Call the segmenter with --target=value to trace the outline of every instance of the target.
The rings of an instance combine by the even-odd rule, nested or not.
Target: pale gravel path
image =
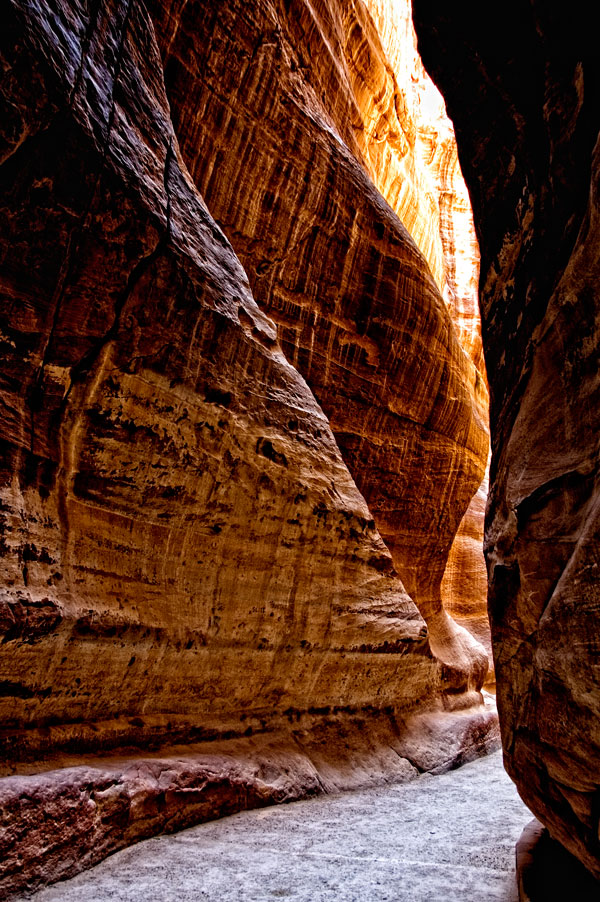
[[[517,902],[513,847],[531,816],[502,767],[500,752],[441,776],[424,776],[410,783],[354,792],[243,813],[168,836],[154,838],[113,855],[92,870],[34,895],[35,902],[249,902],[283,899],[298,902],[482,902]]]

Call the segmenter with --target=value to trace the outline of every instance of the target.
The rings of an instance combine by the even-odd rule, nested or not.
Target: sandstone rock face
[[[393,110],[387,109],[386,122],[393,121],[395,126],[382,131],[378,121],[369,129],[367,119],[364,131],[372,139],[364,156],[377,187],[399,216],[424,254],[451,312],[461,345],[472,358],[480,372],[484,373],[478,297],[479,253],[469,197],[459,164],[453,126],[446,113],[443,98],[424,68],[417,50],[410,0],[365,0],[386,58],[387,78],[391,84],[387,92],[379,90],[376,97],[393,95]],[[398,131],[404,136],[404,144],[395,140]],[[381,161],[371,161],[372,154],[378,152]],[[482,393],[487,418],[487,394]]]
[[[487,446],[475,365],[460,347],[444,301],[416,244],[370,181],[345,116],[355,102],[333,53],[325,69],[307,64],[345,24],[337,4],[311,31],[309,14],[268,5],[114,2],[13,0],[3,14],[0,137],[1,268],[0,473],[2,587],[0,597],[0,740],[5,814],[0,835],[3,890],[63,876],[126,842],[216,811],[211,780],[221,787],[224,808],[270,799],[336,786],[333,738],[315,748],[319,729],[338,738],[339,749],[364,743],[391,774],[450,766],[494,744],[494,717],[478,694],[487,664],[482,649],[446,616],[439,587],[454,534],[482,474]],[[281,766],[264,779],[260,767],[239,779],[222,764],[185,763],[147,766],[130,753],[229,738],[267,744],[274,731],[282,734]],[[61,836],[50,835],[44,805],[49,804]],[[235,242],[251,283],[211,210]],[[90,776],[88,755],[104,756]],[[274,316],[278,330],[253,297]]]
[[[453,125],[447,116],[442,96],[424,69],[417,49],[409,0],[368,0],[367,4],[388,61],[387,79],[391,86],[387,93],[380,89],[376,97],[394,96],[393,110],[386,110],[386,122],[395,121],[396,127],[382,128],[365,117],[364,133],[373,139],[362,153],[376,185],[407,227],[427,259],[449,309],[461,345],[476,365],[475,398],[481,419],[487,423],[489,403],[483,358],[478,300],[479,253],[469,197],[459,164]],[[490,664],[487,681],[493,682],[490,632],[487,614],[487,575],[483,553],[483,529],[488,483],[486,478],[473,498],[462,520],[449,554],[441,590],[444,609],[486,647]],[[404,145],[399,145],[395,138],[399,130],[405,137]]]
[[[428,649],[426,626],[395,573],[389,554],[340,455],[324,415],[305,384],[280,352],[273,327],[254,303],[242,268],[184,172],[169,119],[152,25],[142,5],[115,4],[90,22],[76,5],[59,8],[74,17],[67,28],[49,7],[17,10],[11,20],[17,56],[8,57],[10,101],[3,174],[5,239],[3,320],[3,473],[2,720],[7,751],[41,751],[55,723],[70,723],[59,743],[98,747],[136,736],[187,735],[202,716],[203,729],[241,714],[365,704],[411,706],[437,689],[439,667]],[[108,721],[98,735],[85,738],[89,722]],[[33,116],[27,91],[34,91],[39,105]],[[30,66],[33,78],[18,78]]]
[[[480,686],[488,663],[481,649],[449,619],[441,603],[440,586],[451,544],[463,514],[483,475],[487,453],[486,386],[472,360],[462,351],[442,297],[407,232],[365,174],[364,166],[403,216],[419,186],[414,121],[398,107],[402,96],[370,15],[363,5],[334,0],[316,7],[307,2],[242,4],[241,0],[227,0],[207,14],[203,3],[151,4],[160,40],[172,115],[184,159],[211,212],[228,235],[247,272],[257,301],[274,318],[285,354],[307,380],[328,417],[345,461],[367,501],[404,584],[428,622],[433,649],[448,666],[444,674],[454,689]],[[434,228],[417,227],[422,242],[438,249],[438,268],[442,279],[442,250],[438,212]],[[429,207],[417,211],[420,222],[437,203],[431,187]],[[394,197],[394,185],[401,186],[407,197]]]
[[[426,257],[452,317],[459,341],[476,366],[474,395],[481,421],[487,424],[489,403],[483,358],[478,297],[479,254],[470,201],[459,163],[453,126],[446,113],[443,98],[424,69],[417,48],[409,0],[368,0],[367,6],[376,29],[368,54],[346,54],[364,127],[357,134],[362,158],[379,190],[398,215]],[[444,608],[487,648],[490,665],[487,681],[493,681],[490,634],[487,613],[487,575],[483,553],[483,525],[488,483],[485,479],[462,519],[449,555],[441,591]],[[372,94],[374,59],[380,60],[379,39],[385,58],[378,68],[378,91]],[[355,60],[369,60],[357,70]]]
[[[489,622],[487,611],[487,576],[483,554],[484,521],[489,484],[488,472],[463,517],[450,552],[441,588],[444,607],[452,618],[471,633],[487,649],[490,666],[485,682],[490,688],[494,683],[494,675]]]
[[[596,875],[600,876],[599,832],[600,764],[600,653],[598,455],[600,383],[598,377],[599,176],[599,69],[597,49],[590,35],[589,8],[580,2],[566,6],[516,2],[505,5],[493,28],[466,9],[446,14],[427,0],[415,2],[417,28],[423,60],[441,86],[456,128],[462,165],[471,192],[482,257],[481,295],[484,345],[491,392],[492,465],[487,540],[492,630],[505,761],[525,801],[548,829]]]

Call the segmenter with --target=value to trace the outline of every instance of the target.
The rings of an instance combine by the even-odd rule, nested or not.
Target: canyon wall
[[[373,183],[346,114],[359,106],[334,35],[354,34],[349,6],[331,3],[314,21],[309,5],[168,3],[8,0],[3,5],[0,179],[2,218],[0,341],[0,495],[2,524],[0,617],[1,889],[19,889],[65,876],[135,839],[248,805],[451,767],[494,746],[495,717],[478,694],[487,666],[485,652],[443,609],[440,586],[453,537],[484,471],[488,443],[478,368],[459,343],[451,317],[422,253]],[[370,39],[356,45],[361,54],[379,46],[364,7],[357,6]]]
[[[402,224],[368,177],[367,172],[411,226],[444,283],[439,207],[431,179],[428,193],[420,193],[427,172],[418,165],[416,125],[385,54],[372,19],[363,3],[334,0],[314,6],[307,2],[246,4],[232,0],[206,12],[202,2],[151,3],[162,53],[171,112],[184,159],[212,214],[227,235],[247,272],[256,299],[275,321],[284,353],[307,380],[327,416],[348,467],[366,499],[403,582],[428,623],[432,647],[447,665],[446,676],[453,689],[480,686],[487,664],[481,648],[447,616],[441,601],[441,582],[450,548],[464,512],[483,477],[487,452],[487,388],[472,359],[462,350],[438,287]],[[412,30],[408,39],[409,71],[415,69]],[[394,196],[394,185],[402,187],[402,196]]]
[[[450,616],[459,624],[469,631],[486,649],[490,665],[485,681],[486,687],[493,690],[495,680],[489,621],[487,611],[487,576],[483,554],[483,539],[485,514],[489,485],[489,475],[486,471],[483,481],[464,515],[451,548],[442,582],[441,591],[444,606]]]
[[[443,98],[424,68],[417,49],[410,0],[365,0],[384,54],[386,90],[379,89],[368,104],[361,105],[365,133],[372,139],[363,155],[375,184],[397,213],[424,254],[451,313],[460,342],[483,375],[484,370],[478,298],[479,254],[470,201],[459,163],[453,125],[446,113]],[[380,97],[391,97],[384,115],[368,117],[371,106],[382,107]],[[370,53],[362,67],[371,73],[374,67],[374,54]],[[487,393],[482,389],[482,400],[487,421]],[[373,77],[363,79],[373,89]],[[405,141],[399,142],[396,136],[400,131]]]
[[[481,303],[484,346],[491,393],[492,459],[486,533],[490,612],[505,762],[527,804],[556,837],[600,878],[600,701],[599,682],[600,638],[598,440],[600,418],[598,273],[599,269],[599,64],[588,5],[508,2],[491,27],[470,3],[446,13],[428,0],[415,0],[415,19],[423,61],[442,89],[456,130],[462,167],[471,193],[481,253]]]
[[[415,703],[435,690],[437,667],[427,645],[425,624],[396,575],[389,554],[340,455],[326,419],[306,385],[280,351],[273,326],[256,307],[241,266],[185,174],[170,123],[151,26],[141,5],[124,26],[127,5],[115,6],[100,16],[82,64],[67,35],[84,40],[88,21],[76,18],[58,49],[39,42],[46,55],[22,88],[17,76],[33,57],[12,58],[13,118],[4,135],[13,141],[3,161],[5,210],[3,338],[3,659],[2,723],[15,729],[143,714],[147,726],[168,711],[170,722],[254,711],[352,703]],[[48,731],[31,729],[11,743],[44,746]],[[100,78],[110,44],[122,45],[111,78]],[[24,90],[44,84],[34,116]],[[31,14],[30,28],[47,27]]]
[[[357,131],[361,156],[376,186],[398,215],[425,256],[453,319],[459,342],[476,366],[475,397],[482,421],[487,424],[489,403],[482,346],[478,297],[479,254],[470,201],[459,163],[453,126],[446,113],[443,98],[425,70],[417,50],[410,0],[365,0],[376,32],[366,50],[367,40],[363,36],[361,52],[353,51],[353,42],[346,41],[346,59],[363,126]],[[490,666],[486,682],[494,684],[487,606],[487,575],[483,553],[484,517],[488,485],[487,476],[468,506],[450,551],[440,592],[445,610],[487,648]],[[349,34],[368,32],[349,25]],[[355,15],[362,5],[352,4]]]

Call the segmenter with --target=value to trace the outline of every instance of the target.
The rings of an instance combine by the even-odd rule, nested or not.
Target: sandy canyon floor
[[[281,898],[301,902],[332,900],[371,902],[517,902],[513,847],[531,816],[502,767],[502,758],[499,752],[441,776],[425,775],[410,783],[342,794],[242,813],[172,835],[154,838],[113,855],[94,869],[34,895],[36,902],[190,902],[199,900],[259,902]]]

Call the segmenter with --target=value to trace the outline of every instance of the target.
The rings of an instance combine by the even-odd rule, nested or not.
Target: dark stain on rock
[[[287,467],[288,463],[286,456],[281,452],[279,452],[275,449],[271,440],[264,438],[259,438],[257,442],[256,449],[257,453],[271,461],[282,466]]]
[[[27,643],[31,643],[55,631],[61,623],[63,618],[60,606],[54,601],[48,598],[33,600],[24,595],[20,595],[14,598],[0,596],[0,632],[2,644],[10,641],[19,639]]]
[[[232,393],[228,391],[222,391],[221,389],[214,387],[206,388],[205,395],[205,400],[209,403],[215,404],[225,408],[230,406],[232,399]]]

